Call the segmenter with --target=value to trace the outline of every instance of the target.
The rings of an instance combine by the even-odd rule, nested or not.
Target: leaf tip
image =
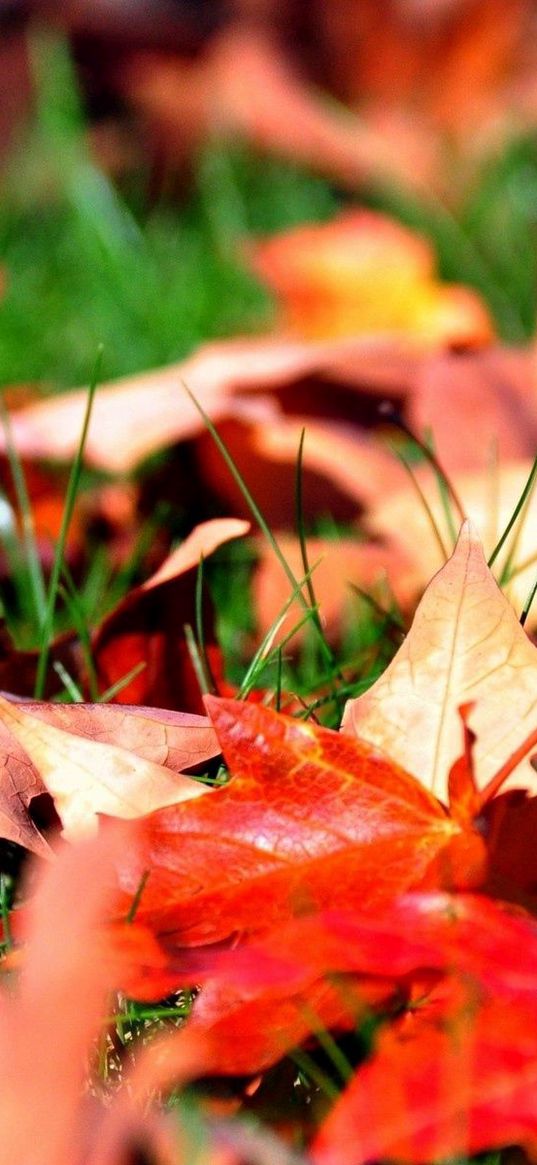
[[[235,717],[237,713],[237,701],[234,699],[220,697],[210,694],[203,695],[203,702],[209,718],[214,727],[222,726],[224,721],[228,722],[230,716]]]
[[[482,548],[481,540],[475,524],[469,519],[465,519],[461,526],[455,550],[466,547],[470,548],[475,546]]]

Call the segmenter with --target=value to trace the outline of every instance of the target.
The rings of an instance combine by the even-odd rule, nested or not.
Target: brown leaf
[[[185,776],[170,773],[169,769],[117,745],[74,734],[26,711],[25,705],[11,702],[0,696],[0,714],[2,721],[30,759],[52,797],[63,826],[63,835],[70,840],[93,833],[97,825],[96,816],[102,814],[122,818],[135,818],[161,807],[199,796],[206,791],[204,786]]]
[[[165,709],[139,706],[104,704],[60,704],[25,701],[22,708],[32,716],[68,733],[107,745],[112,744],[175,773],[181,773],[204,764],[220,752],[216,735],[207,717]]]
[[[534,727],[537,695],[537,649],[526,636],[506,598],[502,594],[487,567],[480,542],[470,527],[464,526],[452,557],[430,584],[418,608],[412,628],[388,669],[366,694],[347,703],[342,726],[343,730],[380,747],[446,803],[449,770],[461,752],[460,704],[476,703],[468,721],[477,738],[474,751],[477,782],[481,789]],[[523,760],[510,777],[505,787],[522,787],[536,791],[535,776],[528,759]]]
[[[21,846],[43,857],[51,857],[51,851],[47,841],[30,815],[29,810],[32,800],[46,792],[46,787],[27,756],[14,739],[8,728],[0,721],[0,748],[1,754],[0,783],[0,836]]]

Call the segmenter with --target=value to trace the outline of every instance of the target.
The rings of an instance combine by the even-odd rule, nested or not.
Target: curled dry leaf
[[[201,523],[165,561],[153,576],[131,592],[101,623],[92,638],[92,656],[102,691],[118,683],[121,687],[114,699],[124,702],[147,704],[196,712],[200,709],[201,695],[185,636],[185,623],[195,627],[195,595],[196,573],[201,559],[207,558],[221,545],[248,532],[249,523],[239,519],[223,518]],[[208,651],[215,650],[209,611],[206,604],[204,627]],[[121,682],[137,667],[139,671],[126,683]]]
[[[474,751],[476,779],[481,789],[534,728],[537,703],[537,650],[521,627],[515,614],[486,565],[481,544],[470,526],[464,525],[454,555],[431,582],[419,606],[409,634],[386,671],[367,693],[347,703],[341,730],[380,747],[447,804],[447,782],[450,769],[460,752],[460,705],[474,703],[469,722],[477,738]],[[535,791],[535,775],[527,758],[520,763],[509,778],[507,786]]]
[[[246,482],[251,484],[257,501],[272,528],[296,528],[296,482],[297,460],[302,431],[306,430],[302,463],[302,513],[305,521],[313,523],[328,512],[337,521],[347,524],[356,521],[357,512],[380,501],[386,491],[394,491],[406,484],[407,478],[398,460],[369,433],[351,423],[312,419],[312,414],[296,416],[275,419],[269,424],[225,422],[218,428],[228,450]],[[196,449],[197,459],[203,479],[231,512],[242,515],[249,512],[243,496],[210,436],[206,434],[197,441]],[[309,404],[314,415],[317,408],[337,414],[334,385],[327,379],[325,383],[295,385],[290,388],[292,414]],[[356,397],[345,388],[342,405],[343,413],[354,414],[354,422],[360,419],[364,404],[364,422],[370,396]],[[377,418],[379,399],[375,397],[373,412]]]
[[[296,464],[301,434],[304,428],[303,467],[351,498],[356,507],[368,507],[383,497],[386,492],[394,491],[406,483],[406,475],[396,457],[379,443],[373,441],[367,433],[343,424],[319,423],[306,417],[276,423],[266,426],[251,426],[251,443],[254,450],[274,464],[283,463]]]
[[[491,342],[495,332],[487,309],[476,293],[467,288],[440,284],[435,274],[434,253],[426,240],[390,218],[372,211],[360,210],[341,214],[328,224],[302,225],[259,244],[254,253],[254,267],[278,296],[281,304],[282,326],[294,334],[316,339],[364,333],[404,334],[425,345],[480,346]]]
[[[221,341],[206,345],[184,362],[123,379],[100,388],[94,403],[84,456],[88,464],[111,473],[129,472],[148,456],[179,441],[187,440],[203,431],[205,422],[183,388],[186,384],[213,421],[227,415],[252,419],[270,416],[273,410],[261,401],[247,399],[246,392],[270,393],[282,384],[307,376],[341,359],[351,360],[352,345],[347,341],[318,344],[272,338]],[[13,437],[20,456],[70,460],[78,448],[87,400],[86,391],[75,391],[26,406],[12,414]],[[5,438],[0,433],[0,449],[5,445]]]
[[[135,818],[161,807],[203,794],[205,787],[194,781],[122,747],[69,732],[27,711],[24,705],[11,702],[0,696],[0,715],[2,722],[22,748],[54,800],[56,810],[62,822],[64,836],[71,840],[93,833],[97,826],[97,814],[103,814],[120,818]]]

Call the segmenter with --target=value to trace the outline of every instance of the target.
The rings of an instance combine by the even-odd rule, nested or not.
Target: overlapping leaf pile
[[[41,885],[32,914],[13,912],[14,934],[31,936],[18,1002],[3,1000],[2,1040],[15,1024],[17,1054],[5,1058],[5,1102],[0,1115],[19,1154],[26,1133],[11,1129],[22,1074],[38,1094],[46,1068],[38,1058],[28,1065],[28,1024],[48,1041],[44,1008],[68,975],[79,974],[81,934],[103,945],[103,958],[86,963],[82,978],[95,1002],[71,1049],[68,1020],[57,1048],[69,1084],[43,1162],[65,1160],[64,1138],[80,1137],[85,1118],[78,1109],[81,1050],[94,1031],[106,988],[117,986],[142,999],[157,999],[182,986],[203,984],[187,1024],[143,1056],[127,1092],[90,1136],[97,1161],[110,1160],[153,1088],[170,1086],[176,1076],[261,1075],[299,1044],[315,1042],[319,1032],[353,1032],[372,1011],[381,1021],[371,1056],[355,1067],[349,1083],[313,1138],[309,1153],[316,1165],[339,1165],[381,1158],[418,1162],[516,1143],[532,1151],[537,1131],[537,982],[534,963],[537,950],[537,870],[534,851],[537,654],[485,564],[477,536],[464,527],[454,555],[425,593],[410,633],[389,668],[368,693],[348,704],[340,734],[281,714],[260,704],[208,697],[209,721],[144,708],[29,706],[1,700],[6,775],[19,803],[44,787],[53,798],[67,837],[94,827],[95,814],[138,819],[131,825],[105,829],[94,850],[67,847]],[[211,789],[178,772],[214,755],[220,746],[230,773],[229,783]],[[84,912],[68,935],[72,893],[84,898],[90,863],[100,869]],[[168,1124],[146,1133],[161,1139],[155,1160],[170,1161]],[[40,932],[63,910],[58,949]],[[12,837],[20,823],[6,799],[4,833]],[[25,833],[18,837],[42,852],[46,842]]]
[[[81,553],[90,518],[112,530],[112,553],[123,559],[134,539],[136,505],[151,512],[157,495],[200,511],[250,516],[242,493],[223,462],[186,387],[221,434],[242,476],[255,486],[256,499],[275,532],[281,531],[290,560],[300,561],[300,547],[292,539],[295,466],[301,431],[304,426],[302,509],[305,523],[315,523],[327,510],[348,529],[338,542],[318,544],[328,582],[319,571],[319,598],[326,611],[330,635],[336,640],[345,624],[344,595],[333,601],[331,581],[334,577],[368,588],[386,575],[401,609],[411,612],[426,583],[445,558],[451,534],[438,489],[438,476],[429,465],[418,465],[414,474],[436,520],[438,535],[390,447],[401,439],[400,425],[420,436],[432,429],[437,460],[450,479],[457,506],[450,504],[456,519],[472,518],[490,554],[529,474],[537,430],[535,355],[533,349],[497,345],[486,307],[474,291],[442,284],[435,276],[434,256],[427,240],[383,215],[354,210],[322,226],[308,225],[245,248],[277,293],[285,332],[257,339],[233,339],[202,347],[184,362],[101,387],[95,401],[84,454],[89,466],[113,475],[131,473],[150,455],[172,447],[167,475],[146,473],[143,486],[118,481],[92,503],[81,501],[72,533],[73,553]],[[11,420],[12,436],[20,455],[31,462],[33,474],[43,474],[43,461],[69,459],[78,447],[87,394],[77,391],[14,408]],[[532,582],[534,493],[522,529],[496,566],[510,578],[512,603],[521,610]],[[254,591],[258,630],[265,631],[288,597],[270,558],[259,548],[259,579]],[[33,504],[41,538],[57,526],[57,486],[48,499],[41,478]],[[119,678],[103,643],[99,668],[113,682]],[[129,687],[126,698],[147,703],[141,679]],[[170,705],[164,680],[157,683],[156,703]],[[479,442],[472,436],[477,415],[480,427]]]

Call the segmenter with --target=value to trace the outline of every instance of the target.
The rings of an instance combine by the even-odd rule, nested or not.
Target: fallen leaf
[[[207,558],[222,544],[247,533],[250,524],[239,519],[212,519],[197,526],[179,547],[171,553],[154,575],[128,594],[95,631],[92,640],[92,655],[102,691],[120,682],[134,669],[139,668],[138,674],[122,685],[114,699],[122,703],[147,704],[196,712],[200,709],[201,696],[185,637],[184,624],[195,626],[195,592],[196,572],[202,558]],[[208,609],[205,603],[204,629],[208,651],[215,650]]]
[[[114,906],[113,866],[118,855],[133,842],[132,830],[108,822],[108,828],[90,842],[64,847],[55,861],[40,869],[30,902],[25,908],[25,942],[20,977],[0,989],[0,1138],[9,1161],[37,1165],[124,1165],[135,1146],[143,1146],[157,1165],[178,1165],[191,1159],[187,1130],[178,1130],[154,1104],[157,1089],[181,1084],[202,1072],[207,1053],[201,1034],[169,1049],[163,1037],[144,1049],[131,1072],[124,1064],[121,1084],[102,1102],[102,1084],[92,1070],[97,1041],[103,1034],[109,994],[121,981],[134,950],[125,927],[118,942],[118,931],[107,923]],[[207,1125],[206,1154],[200,1157],[200,1165],[232,1165],[240,1159],[220,1152],[220,1142]]]
[[[487,568],[480,542],[469,526],[464,526],[452,557],[433,580],[419,605],[410,632],[388,669],[366,694],[347,703],[341,730],[384,750],[442,801],[448,802],[448,774],[460,751],[460,705],[474,703],[469,722],[476,737],[474,753],[477,784],[481,790],[534,727],[537,696],[537,652]],[[504,787],[536,790],[535,775],[527,758],[519,763]]]
[[[311,1150],[314,1165],[356,1165],[376,1159],[423,1163],[455,1156],[472,1156],[480,1151],[518,1144],[534,1152],[537,1135],[537,1107],[534,1100],[537,1081],[536,1005],[518,997],[481,1000],[477,982],[464,993],[454,992],[440,999],[437,1014],[425,1007],[381,1034],[373,1059],[360,1070],[333,1109]]]
[[[347,495],[360,508],[371,506],[385,495],[400,488],[408,480],[395,455],[363,430],[342,424],[320,423],[305,417],[251,428],[251,441],[254,451],[267,458],[274,464],[290,463],[295,469],[302,430],[305,429],[303,452],[303,466],[306,473],[315,473],[326,489],[328,483]]]
[[[2,759],[0,773],[0,836],[23,847],[42,857],[51,857],[51,850],[43,834],[29,813],[32,800],[47,791],[39,775],[24,752],[17,745],[8,729],[0,720],[0,747]]]
[[[311,580],[324,634],[331,642],[340,640],[343,634],[352,627],[357,612],[357,598],[352,586],[384,594],[389,607],[392,594],[405,608],[417,589],[416,572],[408,558],[394,546],[393,550],[377,544],[345,538],[334,540],[311,537],[307,539],[308,562],[313,569]],[[252,584],[252,595],[258,634],[263,635],[274,625],[290,595],[290,585],[273,553],[258,539],[255,544],[259,557]],[[304,575],[300,543],[297,538],[283,532],[276,537],[286,561],[298,580]],[[287,635],[304,612],[295,602],[281,625],[279,635]]]
[[[135,54],[134,60],[123,62],[120,75],[122,97],[153,124],[153,132],[166,147],[168,163],[175,167],[183,161],[185,152],[198,147],[203,139],[244,137],[262,151],[273,152],[329,176],[339,184],[354,189],[370,178],[429,186],[438,167],[437,148],[429,133],[408,132],[401,149],[401,135],[386,135],[363,114],[359,118],[332,99],[328,103],[314,83],[309,82],[277,44],[272,27],[268,36],[262,16],[250,28],[240,19],[213,36],[205,53],[193,61],[148,51]],[[314,14],[311,45],[316,46],[319,21]],[[290,31],[291,41],[297,41],[296,32]],[[320,67],[326,72],[326,57]]]
[[[340,359],[351,359],[352,347],[347,340],[315,345],[269,337],[260,339],[227,340],[206,345],[184,362],[126,378],[100,387],[95,399],[84,454],[86,462],[96,468],[113,473],[129,472],[148,456],[179,441],[187,440],[204,430],[203,419],[183,388],[185,384],[214,422],[227,414],[252,420],[266,418],[272,411],[265,402],[245,398],[246,392],[269,393],[283,383],[306,376]],[[71,460],[78,447],[87,401],[87,391],[74,391],[38,402],[13,412],[10,423],[19,456]],[[5,449],[5,437],[0,432],[0,449]]]
[[[522,113],[521,91],[532,73],[533,60],[527,44],[531,39],[532,4],[527,0],[491,0],[392,0],[380,10],[373,0],[364,0],[358,18],[345,4],[337,4],[330,18],[322,7],[317,16],[316,43],[323,46],[338,93],[354,107],[406,114],[429,128],[429,133],[447,133],[460,167],[462,155],[483,151],[484,142],[497,149],[505,134],[512,134],[513,117]]]
[[[478,352],[432,354],[416,368],[413,390],[408,399],[407,415],[411,425],[418,433],[433,432],[435,450],[444,469],[451,475],[460,471],[489,470],[492,458],[499,459],[500,465],[517,458],[529,458],[533,456],[537,439],[537,392],[536,355],[534,347],[521,348],[501,346],[484,349]],[[479,425],[479,441],[475,440],[475,424]]]
[[[472,982],[476,992],[520,1003],[527,1010],[537,1005],[534,969],[537,935],[534,918],[510,914],[502,905],[478,896],[413,893],[396,898],[384,908],[324,911],[276,928],[230,950],[203,948],[182,952],[178,965],[183,981],[195,979],[204,985],[185,1031],[211,1037],[207,1073],[251,1073],[263,1070],[295,1046],[323,1030],[351,1030],[366,1009],[397,1016],[406,1008],[404,1025],[412,1025],[413,1003],[419,998],[427,1016],[439,982]]]
[[[429,515],[417,495],[415,485],[407,483],[373,504],[367,519],[367,527],[376,539],[381,537],[387,549],[387,568],[390,579],[389,553],[400,551],[414,567],[415,596],[422,590],[434,572],[442,566],[444,558]],[[490,557],[511,518],[533,467],[530,461],[503,462],[497,469],[490,466],[488,471],[450,475],[450,481],[460,499],[465,512],[480,536],[486,555]],[[537,494],[534,490],[493,565],[494,576],[501,580],[504,568],[509,569],[509,580],[502,583],[502,589],[516,612],[522,613],[534,583],[537,558],[537,546],[535,538],[535,522],[537,514]],[[415,476],[425,496],[444,546],[449,546],[452,536],[435,475],[427,467],[416,470]],[[537,615],[537,610],[534,605],[529,612],[528,627],[532,626]],[[405,606],[405,597],[402,593],[401,602]],[[450,503],[452,514],[455,507]]]
[[[492,322],[485,306],[476,293],[467,288],[443,285],[436,279],[434,253],[426,240],[390,218],[372,211],[360,210],[343,213],[327,224],[300,225],[257,245],[253,257],[253,266],[279,298],[283,328],[296,335],[316,339],[365,333],[405,334],[424,345],[478,347],[491,342],[494,334]]]
[[[104,747],[111,745],[134,754],[141,761],[165,768],[176,774],[202,766],[219,753],[219,748],[214,731],[206,717],[160,709],[100,704],[80,704],[66,705],[28,700],[18,707],[33,718],[73,736],[76,751],[76,736],[97,742]],[[10,730],[5,719],[0,716],[0,746],[2,757],[0,781],[0,835],[42,856],[51,856],[49,845],[33,815],[32,802],[46,792],[53,792],[43,781],[39,763],[33,764],[24,749]],[[4,693],[11,701],[16,698]]]
[[[27,712],[23,704],[14,703],[0,696],[0,715],[3,723],[22,748],[53,798],[56,810],[62,822],[64,837],[70,840],[93,833],[97,826],[97,815],[103,814],[120,818],[135,818],[161,807],[189,798],[196,798],[205,792],[205,787],[192,779],[177,773],[172,774],[169,769],[116,745],[73,734]]]
[[[106,943],[99,943],[97,929],[113,894],[112,863],[121,843],[117,840],[97,838],[90,846],[73,850],[67,846],[57,862],[48,864],[41,876],[40,887],[31,904],[29,924],[30,940],[20,983],[14,994],[3,989],[0,998],[1,1095],[0,1106],[1,1141],[9,1160],[36,1165],[57,1165],[64,1162],[82,1160],[82,1145],[85,1123],[81,1102],[89,1047],[100,1027],[108,992],[114,984],[115,970]]]
[[[25,701],[21,708],[33,717],[71,734],[107,745],[112,744],[135,754],[141,758],[176,773],[181,773],[206,763],[219,754],[219,747],[214,730],[205,716],[149,707],[106,704],[60,704]]]
[[[343,902],[381,902],[414,885],[467,885],[483,879],[484,841],[471,827],[451,819],[436,798],[381,753],[377,746],[283,716],[258,704],[207,698],[207,704],[233,779],[200,799],[147,817],[139,848],[120,864],[118,878],[128,904],[145,870],[152,869],[136,917],[175,948],[217,942],[267,928],[286,918]]]
[[[243,1000],[297,994],[325,975],[342,974],[360,977],[364,1000],[373,980],[382,988],[381,980],[392,983],[405,993],[414,975],[430,972],[472,976],[495,995],[525,997],[528,1002],[535,1001],[537,990],[534,972],[534,958],[537,951],[537,927],[534,917],[483,895],[419,892],[411,891],[372,911],[365,904],[349,911],[345,905],[292,920],[231,949],[199,948],[182,952],[188,974],[202,982],[220,982],[242,996]],[[524,961],[518,956],[522,948],[525,953]]]

